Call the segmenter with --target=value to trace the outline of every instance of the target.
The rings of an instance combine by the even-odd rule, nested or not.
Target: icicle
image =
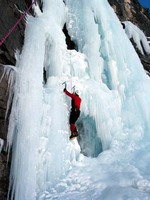
[[[4,141],[4,140],[0,138],[0,154],[2,150],[3,149]]]
[[[17,69],[13,66],[9,65],[3,65],[3,73],[1,77],[0,82],[5,78],[7,79],[7,93],[8,97],[7,102],[7,106],[5,118],[6,119],[8,115],[8,112],[10,108],[12,102],[14,91],[15,75],[17,73]]]

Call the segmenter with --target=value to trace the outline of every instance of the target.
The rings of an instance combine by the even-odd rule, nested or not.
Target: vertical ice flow
[[[62,83],[66,80],[69,91],[75,85],[80,91],[82,100],[81,115],[78,124],[79,132],[82,138],[80,145],[82,151],[92,156],[92,151],[97,151],[96,153],[110,149],[110,155],[103,153],[98,162],[107,166],[107,160],[114,152],[117,163],[121,163],[123,154],[125,156],[133,150],[133,146],[139,145],[140,141],[146,141],[149,139],[150,99],[150,82],[136,53],[125,33],[118,19],[106,0],[75,0],[43,0],[43,14],[36,9],[36,18],[28,16],[25,34],[25,42],[16,64],[17,69],[16,78],[14,99],[10,119],[8,139],[9,145],[13,144],[13,154],[10,178],[10,187],[12,190],[11,199],[20,200],[32,200],[46,198],[42,195],[53,192],[52,188],[71,171],[72,167],[79,157],[80,148],[77,142],[71,143],[68,138],[70,133],[68,121],[70,105],[70,99],[63,94],[63,87]],[[76,50],[67,50],[67,46],[65,40],[65,36],[62,30],[65,23],[69,34],[76,46]],[[44,68],[46,71],[46,84],[44,84],[43,73]],[[85,135],[86,147],[84,141],[83,135]]]

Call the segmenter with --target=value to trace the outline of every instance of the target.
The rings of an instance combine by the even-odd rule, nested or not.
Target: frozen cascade
[[[142,54],[144,55],[144,53],[149,54],[150,54],[150,47],[148,41],[147,43],[147,38],[143,32],[136,26],[132,23],[128,21],[124,21],[126,22],[123,22],[125,26],[125,31],[129,38],[130,39],[132,38],[136,44],[137,47],[141,53]]]
[[[43,0],[43,14],[35,7],[36,18],[28,16],[25,34],[25,41],[23,49],[17,60],[17,70],[15,86],[15,91],[12,110],[10,118],[8,140],[9,148],[13,147],[12,164],[10,178],[11,200],[35,200],[58,199],[64,200],[77,199],[109,199],[150,199],[149,193],[150,189],[149,157],[150,141],[149,143],[150,117],[150,81],[134,49],[114,12],[106,0],[63,0]],[[81,115],[77,124],[80,135],[79,144],[77,140],[69,141],[70,132],[68,123],[70,104],[70,99],[63,94],[63,81],[67,82],[68,91],[75,85],[80,91],[82,100]],[[63,28],[65,23],[71,38],[76,45],[77,50],[67,50]],[[44,68],[46,72],[46,84],[44,84],[43,75]],[[83,156],[80,151],[88,157]]]

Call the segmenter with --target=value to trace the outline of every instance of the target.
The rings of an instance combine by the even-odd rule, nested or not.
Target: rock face
[[[137,0],[108,0],[110,4],[113,8],[121,21],[129,20],[133,23],[137,25],[146,35],[150,37],[150,28],[149,30],[150,22],[150,13],[148,13],[148,10],[141,7]],[[22,13],[19,11],[24,11],[28,8],[32,1],[28,0],[20,1],[22,0],[0,0],[0,12],[1,16],[0,21],[0,38],[1,40],[20,17]],[[24,37],[25,22],[23,19],[3,44],[0,48],[0,80],[3,73],[3,65],[15,65],[16,60],[15,59],[15,52],[17,49],[21,51],[22,45],[23,45]],[[3,78],[0,84],[0,137],[6,141],[7,136],[7,132],[8,118],[5,122],[5,115],[6,111],[8,94],[7,93],[7,78]],[[9,172],[9,165],[10,164],[6,165],[7,155],[4,151],[0,154],[0,200],[6,200],[7,192],[8,188]],[[146,70],[150,72],[150,55],[143,55],[145,56],[139,54],[142,62]],[[36,1],[38,2],[42,8],[41,0]],[[33,14],[31,9],[29,14]]]
[[[27,8],[27,3],[26,5],[25,1],[12,0],[8,2],[8,1],[5,0],[0,2],[0,6],[1,20],[0,24],[1,28],[0,37],[2,39],[19,18],[21,15],[20,10],[25,10],[23,9]],[[3,44],[0,49],[0,63],[3,64],[9,64],[14,65],[15,63],[15,58],[14,54],[15,54],[14,50],[17,49],[21,49],[21,47],[23,44],[24,27],[25,27],[24,21],[21,21],[14,31],[11,34]]]
[[[4,152],[2,152],[0,156],[0,199],[2,200],[6,200],[7,198],[7,194],[9,182],[8,183],[9,177],[9,172],[10,166],[10,162],[7,162],[7,154]]]

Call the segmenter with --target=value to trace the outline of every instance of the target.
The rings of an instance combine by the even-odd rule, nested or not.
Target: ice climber
[[[76,128],[75,123],[79,117],[80,115],[80,111],[81,99],[78,94],[78,91],[77,90],[73,93],[68,92],[65,86],[64,91],[64,93],[70,97],[72,98],[71,104],[71,108],[70,117],[69,121],[71,134],[70,139],[74,139],[73,138],[78,136],[78,132]]]

